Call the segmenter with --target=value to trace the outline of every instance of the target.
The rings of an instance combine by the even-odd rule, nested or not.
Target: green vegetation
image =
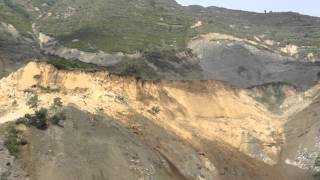
[[[40,130],[45,130],[48,128],[49,122],[54,125],[56,125],[62,127],[61,122],[62,121],[66,120],[66,118],[65,114],[61,112],[57,112],[50,116],[48,111],[46,108],[42,108],[39,110],[35,111],[35,113],[31,115],[30,114],[26,114],[25,116],[20,118],[16,120],[16,124],[19,125],[19,124],[23,124],[29,127],[30,126],[34,127]]]
[[[39,129],[46,129],[48,125],[47,122],[47,113],[48,113],[47,109],[43,108],[39,109],[41,110],[36,111],[34,115],[33,116],[29,115],[25,116],[29,119],[29,123],[30,125],[35,127]]]
[[[24,89],[23,92],[26,93],[34,93],[34,90],[30,88],[26,89]]]
[[[49,86],[43,87],[45,86],[37,86],[42,92],[49,93],[59,93],[60,91],[60,89],[58,88],[53,88]]]
[[[50,56],[46,62],[56,67],[57,69],[62,70],[68,70],[70,71],[75,70],[79,70],[89,72],[94,72],[102,70],[105,70],[105,68],[97,65],[86,63],[84,63],[80,61],[75,60],[73,61],[68,60],[55,56]]]
[[[61,98],[57,97],[58,98],[54,98],[52,108],[55,109],[60,108],[64,105],[63,104],[61,100]]]
[[[48,117],[47,119],[48,110],[44,108],[42,108],[39,110],[34,112],[36,113],[32,115],[28,114],[27,114],[23,117],[16,120],[16,124],[24,124],[24,125],[36,127],[38,129],[42,130],[47,129],[48,125],[47,123]]]
[[[16,120],[16,124],[24,124],[24,125],[36,127],[38,129],[43,130],[47,129],[48,125],[48,122],[50,122],[54,125],[63,126],[59,123],[62,121],[66,120],[66,117],[64,113],[58,112],[56,111],[63,106],[63,104],[60,97],[56,97],[58,98],[54,98],[53,103],[51,107],[51,110],[55,113],[50,117],[48,110],[45,108],[41,108],[40,110],[36,110],[34,114],[33,115],[27,114],[23,117]]]
[[[8,7],[12,9],[14,11],[26,18],[28,19],[30,18],[30,14],[20,5],[19,4],[15,4],[10,0],[3,0],[4,4]]]
[[[189,61],[186,59],[194,56],[190,49],[184,48],[177,49],[172,47],[170,48],[153,48],[148,51],[141,51],[141,57],[136,59],[127,58],[127,57],[123,58],[121,62],[107,67],[106,68],[109,72],[114,74],[128,76],[132,76],[136,77],[140,79],[148,80],[152,79],[153,80],[162,79],[164,75],[161,73],[174,73],[185,78],[191,75],[190,71],[200,70],[200,67],[191,63],[184,63]],[[185,54],[185,57],[180,57],[176,54]]]
[[[61,122],[62,121],[66,120],[66,117],[64,113],[58,112],[53,115],[50,118],[49,115],[48,110],[44,108],[40,108],[42,109],[35,111],[35,113],[31,115],[27,114],[23,117],[19,118],[13,123],[9,124],[6,128],[4,132],[0,132],[5,134],[5,140],[4,144],[9,151],[11,155],[16,156],[14,157],[19,157],[20,150],[20,146],[22,146],[28,144],[28,142],[21,134],[17,128],[17,125],[21,125],[22,124],[28,126],[32,126],[38,129],[43,130],[47,129],[48,127],[48,122],[49,122],[54,125],[56,125],[62,127]],[[61,107],[62,105],[56,97],[56,100],[54,101],[57,106]]]
[[[121,96],[116,96],[115,99],[115,101],[120,103],[125,104],[127,105],[128,103],[127,99],[125,97]]]
[[[102,50],[108,52],[116,52],[133,53],[139,51],[150,51],[155,47],[162,48],[166,47],[185,48],[190,39],[200,34],[211,32],[215,32],[233,35],[241,38],[254,39],[254,36],[264,35],[264,39],[271,39],[277,42],[283,47],[289,43],[305,47],[301,55],[305,57],[308,53],[313,52],[318,58],[320,55],[318,50],[320,47],[319,34],[320,23],[317,18],[301,15],[294,13],[273,13],[263,14],[242,12],[213,7],[205,8],[198,6],[183,7],[171,0],[161,0],[157,1],[145,0],[97,0],[90,2],[86,0],[43,0],[31,0],[27,2],[16,0],[0,0],[0,20],[12,24],[24,35],[29,36],[28,32],[31,31],[31,25],[34,21],[40,26],[40,30],[46,34],[54,36],[61,42],[68,47],[75,48],[86,51],[95,52]],[[62,68],[80,68],[84,69],[83,64],[73,63],[63,63],[59,60],[56,65]],[[53,14],[44,18],[36,19],[40,13],[45,11]],[[202,26],[195,28],[190,28],[198,21],[202,21]],[[30,11],[30,7],[36,7],[40,8],[40,12]],[[46,6],[42,6],[45,2]]]
[[[160,113],[161,110],[159,106],[154,106],[154,108],[153,106],[149,112],[152,114],[156,114],[155,115]]]
[[[31,24],[31,18],[27,11],[26,11],[24,7],[17,3],[15,3],[11,0],[2,0],[4,1],[0,1],[0,20],[1,22],[5,22],[9,24],[11,24],[23,35],[27,37],[30,37],[30,35],[31,34],[27,33],[32,31]],[[8,36],[6,37],[1,38],[1,36],[0,35],[0,40],[7,40]]]
[[[20,146],[22,145],[26,145],[27,143],[27,142],[20,134],[19,136],[19,132],[16,127],[15,124],[10,124],[6,129],[5,136],[5,140],[4,144],[12,156],[18,158],[20,153]]]
[[[258,101],[265,105],[268,109],[269,110],[273,112],[280,113],[280,107],[286,97],[285,93],[283,89],[283,85],[281,83],[279,84],[267,84],[263,86],[259,87],[258,87],[262,93],[260,96],[254,98]]]
[[[318,156],[315,161],[315,162],[314,166],[319,167],[320,167],[320,156]]]
[[[122,61],[114,65],[107,67],[106,67],[109,72],[114,74],[126,76],[133,76],[138,78],[151,79],[158,76],[154,69],[148,65],[146,61],[143,59],[134,59],[124,58]]]
[[[26,105],[27,105],[31,108],[37,108],[38,106],[39,100],[38,95],[34,95],[27,101]]]
[[[63,113],[56,113],[56,114],[49,118],[49,121],[54,125],[58,125],[56,126],[64,127],[61,125],[61,121],[65,121],[66,119],[66,115]]]

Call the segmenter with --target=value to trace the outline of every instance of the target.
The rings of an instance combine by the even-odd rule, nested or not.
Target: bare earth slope
[[[290,140],[283,129],[286,119],[270,112],[263,106],[247,95],[247,91],[235,88],[218,81],[139,81],[133,78],[114,76],[104,72],[92,73],[60,71],[49,65],[38,63],[28,63],[30,64],[0,81],[1,114],[0,122],[12,121],[33,111],[25,104],[33,94],[38,94],[40,101],[39,107],[50,107],[54,98],[60,97],[65,105],[73,106],[65,109],[68,118],[64,128],[51,127],[46,131],[31,129],[30,136],[30,152],[25,161],[31,169],[27,170],[34,179],[43,179],[47,173],[51,173],[53,178],[70,179],[70,174],[79,170],[69,164],[77,164],[88,169],[82,169],[81,176],[87,179],[102,178],[109,175],[113,178],[118,169],[110,170],[109,162],[121,170],[123,177],[142,177],[156,179],[217,179],[289,179],[292,167],[286,166],[277,166],[283,163],[283,144]],[[293,171],[299,173],[296,178],[308,176],[307,170]],[[51,92],[40,87],[59,88],[59,92]],[[289,168],[288,172],[281,168]]]

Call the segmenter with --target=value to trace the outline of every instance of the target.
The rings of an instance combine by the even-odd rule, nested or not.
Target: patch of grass
[[[19,136],[19,132],[14,124],[10,124],[7,128],[5,134],[5,139],[4,144],[8,150],[11,155],[17,158],[19,157],[20,151],[20,147],[22,144]]]
[[[60,91],[60,89],[58,88],[53,88],[49,86],[43,87],[45,86],[37,86],[42,92],[49,93],[59,93]]]
[[[107,0],[97,0],[90,2],[86,0],[65,0],[31,0],[27,2],[18,0],[3,0],[6,2],[0,2],[0,18],[7,22],[12,24],[25,34],[31,29],[31,23],[30,19],[37,17],[37,13],[31,13],[31,18],[26,9],[31,6],[40,7],[42,11],[53,12],[52,16],[38,19],[36,24],[40,26],[40,31],[55,37],[61,42],[68,47],[75,48],[86,51],[95,52],[102,50],[108,52],[116,52],[133,53],[140,50],[147,51],[154,46],[162,48],[167,47],[185,48],[190,39],[200,34],[215,32],[227,34],[243,38],[253,39],[254,36],[264,35],[266,39],[272,39],[284,45],[288,43],[296,44],[300,46],[312,46],[319,50],[320,45],[319,38],[319,32],[320,22],[315,18],[294,13],[274,13],[262,14],[228,10],[214,7],[205,8],[197,6],[181,7],[176,2],[169,0],[161,1],[147,0],[149,1]],[[68,12],[68,7],[75,7],[75,12],[68,18],[57,18],[57,16],[62,17]],[[198,21],[203,21],[202,26],[193,29],[189,28]],[[48,6],[41,6],[45,2]],[[80,41],[73,41],[75,39]]]

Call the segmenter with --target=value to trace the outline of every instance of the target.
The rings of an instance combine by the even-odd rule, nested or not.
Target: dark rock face
[[[244,88],[265,84],[281,82],[291,84],[303,90],[306,90],[318,82],[319,78],[318,74],[320,71],[320,64],[298,61],[288,57],[272,54],[270,52],[258,50],[256,49],[252,50],[253,46],[248,48],[244,43],[231,42],[218,44],[208,42],[202,47],[195,47],[195,51],[200,55],[200,66],[202,67],[205,79],[213,79],[226,81],[233,85]]]

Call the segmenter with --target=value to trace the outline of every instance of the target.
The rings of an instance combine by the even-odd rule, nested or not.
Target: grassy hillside
[[[23,6],[17,3],[10,0],[0,0],[0,22],[6,22],[6,23],[14,25],[19,31],[22,35],[29,35],[28,31],[29,32],[31,32],[31,19],[30,15],[25,9]],[[1,38],[1,34],[0,36]]]
[[[120,52],[132,53],[138,51],[151,49],[155,47],[170,47],[185,48],[189,40],[199,34],[211,32],[216,32],[228,34],[243,38],[256,40],[255,37],[259,37],[262,41],[271,39],[275,42],[274,48],[284,47],[288,44],[294,44],[301,47],[300,57],[305,57],[312,51],[316,57],[320,57],[320,19],[315,17],[301,15],[294,13],[271,13],[263,14],[240,11],[230,10],[214,7],[204,8],[200,6],[182,7],[173,0],[97,0],[93,1],[83,0],[32,0],[28,1],[20,0],[0,0],[0,20],[15,25],[22,33],[27,34],[31,29],[31,23],[34,22],[39,26],[41,31],[57,38],[66,46],[83,50],[95,52],[101,50],[108,52]],[[202,22],[202,26],[195,28],[190,27],[200,20]]]
[[[264,39],[269,39],[279,42],[277,46],[284,46],[290,43],[302,46],[308,51],[313,51],[315,54],[320,46],[320,18],[305,16],[294,13],[275,13],[261,14],[230,10],[213,7],[205,8],[198,6],[183,7],[179,5],[173,0],[97,0],[93,1],[81,0],[32,0],[27,2],[20,0],[4,0],[13,4],[20,4],[12,9],[6,7],[7,11],[16,11],[15,15],[21,18],[12,23],[19,25],[21,29],[27,30],[29,26],[21,23],[31,18],[40,26],[41,31],[56,37],[67,46],[89,51],[93,51],[102,50],[110,52],[132,52],[156,46],[172,46],[181,48],[186,47],[187,42],[193,37],[201,33],[216,32],[229,34],[254,40],[254,36],[260,36]],[[189,28],[198,21],[203,21],[203,26],[196,28]]]

